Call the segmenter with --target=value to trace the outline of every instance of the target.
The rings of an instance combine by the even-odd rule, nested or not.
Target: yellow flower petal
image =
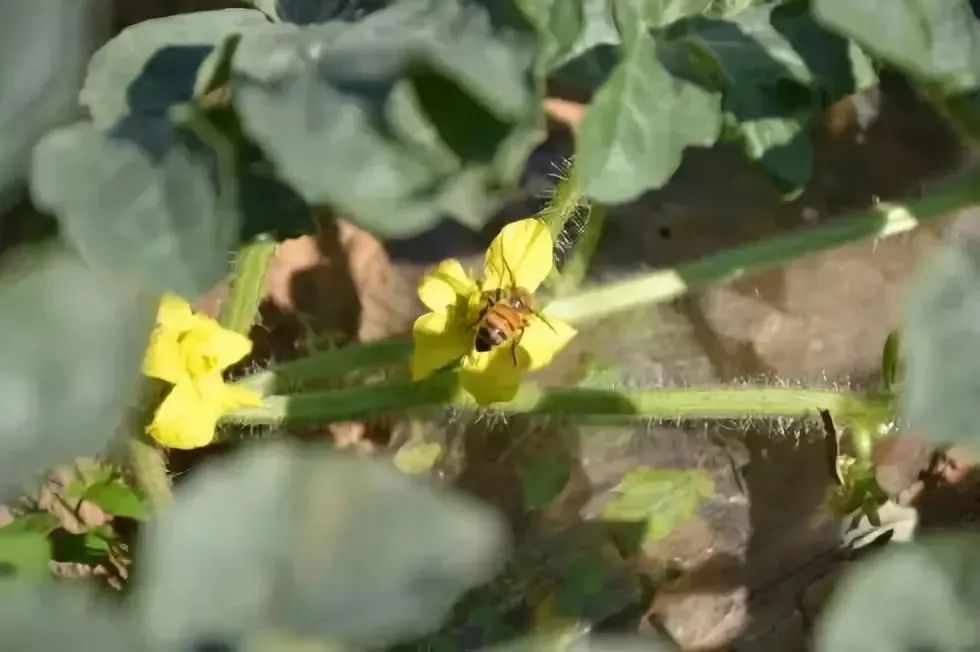
[[[176,385],[157,409],[153,420],[147,429],[149,435],[165,446],[172,448],[185,449],[199,448],[210,443],[214,438],[217,421],[223,415],[239,407],[258,406],[262,398],[254,391],[225,384],[219,373],[215,373]]]
[[[487,251],[485,265],[484,291],[500,288],[518,287],[534,292],[547,277],[554,266],[553,257],[554,243],[548,227],[542,221],[535,218],[529,218],[506,225],[493,241]]]
[[[180,332],[158,327],[151,334],[149,344],[144,356],[142,367],[142,372],[147,376],[160,379],[175,384],[187,379],[188,375],[179,339]]]
[[[577,331],[569,325],[556,319],[548,318],[546,314],[544,319],[532,314],[520,340],[519,346],[527,356],[527,365],[529,371],[537,370],[549,364],[556,354],[576,335]]]
[[[477,285],[467,274],[458,260],[454,259],[449,259],[441,262],[436,269],[425,275],[419,287],[418,295],[423,304],[434,312],[444,312],[450,307],[456,305],[459,298],[468,296],[479,291]]]
[[[153,420],[147,430],[148,434],[164,446],[180,449],[191,449],[205,446],[213,440],[217,421],[221,414],[221,406],[212,400],[207,400],[200,392],[199,384],[195,382],[184,382],[176,385],[157,409]]]
[[[467,324],[456,318],[455,311],[451,314],[432,312],[424,314],[416,320],[413,326],[413,352],[411,364],[411,370],[413,381],[425,378],[441,368],[465,355],[473,346],[474,334]]]
[[[205,356],[213,360],[215,367],[219,370],[223,370],[247,356],[252,351],[252,341],[247,337],[236,332],[225,329],[212,319],[201,316],[192,333],[195,337],[188,340],[187,354]],[[195,349],[189,349],[192,341]]]
[[[519,387],[523,371],[521,366],[522,356],[518,355],[518,365],[514,365],[513,354],[510,343],[482,353],[471,351],[461,362],[460,381],[464,389],[471,394],[478,403],[483,405],[512,399]]]
[[[176,331],[184,331],[189,330],[195,325],[195,317],[189,303],[181,297],[171,294],[165,294],[161,299],[157,315],[157,322],[161,328]]]

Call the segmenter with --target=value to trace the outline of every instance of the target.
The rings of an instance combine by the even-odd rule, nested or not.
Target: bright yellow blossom
[[[553,240],[547,225],[532,217],[506,225],[491,244],[486,253],[484,276],[480,283],[469,277],[458,260],[447,259],[422,279],[418,296],[430,311],[417,319],[413,328],[414,345],[411,376],[417,380],[428,376],[451,363],[459,361],[461,385],[481,404],[510,400],[515,395],[523,373],[544,367],[577,333],[572,327],[555,319],[531,314],[521,336],[484,352],[475,351],[475,336],[481,310],[485,303],[484,293],[496,289],[520,288],[532,294],[548,276],[553,268]]]
[[[157,409],[153,420],[147,429],[148,434],[162,444],[171,448],[188,449],[205,446],[213,440],[218,419],[223,415],[239,407],[259,406],[261,395],[247,389],[226,385],[221,374],[226,368],[242,359],[251,351],[252,343],[247,337],[223,328],[213,319],[193,313],[189,304],[179,297],[168,295],[162,299],[157,316],[157,325],[152,333],[143,364],[143,374],[173,383],[173,388]]]

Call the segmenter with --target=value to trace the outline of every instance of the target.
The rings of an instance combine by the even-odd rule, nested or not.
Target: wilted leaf
[[[49,562],[51,558],[51,547],[47,537],[44,533],[22,528],[12,524],[0,528],[0,581],[12,579],[37,581],[50,577]],[[0,596],[4,591],[0,590]]]
[[[980,267],[980,242],[965,242],[942,249],[935,258],[926,264],[911,293],[902,341],[905,366],[905,373],[901,390],[901,411],[912,430],[926,434],[941,443],[963,443],[980,450],[980,349]]]
[[[95,123],[101,128],[110,128],[129,113],[145,113],[162,116],[169,107],[190,100],[195,94],[202,65],[215,48],[228,36],[268,24],[266,18],[258,11],[247,9],[225,9],[176,15],[144,21],[125,29],[101,48],[91,59],[87,77],[79,98],[81,103],[88,108]]]
[[[111,611],[104,605],[97,602],[94,595],[81,587],[62,584],[49,587],[23,587],[16,591],[0,591],[0,638],[5,648],[12,650],[70,650],[74,652],[131,652],[135,650],[152,649],[134,627],[132,621],[122,609]]]
[[[812,168],[812,151],[805,129],[811,118],[842,97],[876,83],[876,77],[866,56],[843,39],[821,28],[810,17],[805,3],[791,2],[784,4],[752,7],[727,20],[700,18],[685,21],[670,32],[666,54],[668,65],[677,75],[698,80],[707,87],[724,93],[723,109],[746,155],[758,163],[786,190],[795,191],[809,180]]]
[[[517,182],[530,149],[540,140],[543,115],[529,78],[534,53],[531,32],[474,3],[404,0],[354,23],[332,23],[302,27],[287,25],[244,36],[235,54],[232,81],[235,105],[248,135],[264,149],[283,177],[310,203],[331,205],[368,230],[391,236],[416,234],[448,214],[472,225],[482,224],[497,199],[498,188]]]
[[[815,631],[817,652],[912,652],[920,650],[968,650],[980,647],[980,630],[976,617],[980,604],[980,539],[975,535],[945,535],[920,542],[892,546],[875,558],[859,565],[842,580],[824,611]]]
[[[355,647],[377,647],[433,629],[462,591],[487,578],[495,569],[504,535],[496,518],[480,505],[413,480],[381,462],[350,457],[327,450],[277,444],[259,446],[192,479],[179,491],[174,505],[153,522],[144,553],[139,602],[145,620],[167,641],[188,643],[206,636],[232,639],[245,631],[264,626],[295,634],[319,636]]]
[[[139,298],[132,284],[90,268],[69,253],[54,249],[12,260],[0,273],[0,331],[4,336],[0,344],[0,492],[19,488],[20,483],[36,479],[44,469],[75,458],[101,453],[121,424],[126,409],[133,404],[139,385],[139,367],[147,339],[155,306]]]
[[[812,0],[812,11],[815,18],[832,30],[853,39],[870,52],[913,76],[938,83],[947,90],[965,90],[977,87],[980,82],[980,26],[967,0],[911,0],[900,2],[889,0]]]
[[[645,540],[649,542],[665,537],[679,525],[693,515],[702,501],[715,495],[713,481],[706,471],[695,469],[668,469],[649,467],[640,467],[627,473],[614,490],[615,496],[604,507],[603,518],[610,521],[646,522]]]
[[[664,185],[680,164],[684,149],[692,145],[709,146],[717,139],[721,125],[720,100],[718,95],[696,84],[677,78],[666,69],[658,56],[657,45],[652,36],[642,32],[626,50],[622,60],[593,99],[579,128],[576,150],[579,169],[587,194],[598,201],[610,203],[624,202],[634,199],[646,190]]]
[[[571,467],[568,458],[557,454],[534,457],[523,462],[521,471],[524,505],[525,510],[532,511],[546,507],[562,490],[568,482],[571,474]]]
[[[149,512],[135,489],[124,484],[117,479],[91,484],[79,498],[94,503],[105,512],[112,515],[144,521],[149,519]]]
[[[109,132],[101,132],[89,124],[80,124],[53,131],[39,145],[35,152],[32,179],[34,202],[58,215],[65,234],[85,259],[127,276],[133,274],[153,288],[196,299],[226,274],[229,264],[228,252],[236,246],[240,226],[232,216],[218,210],[210,160],[190,138],[163,119],[131,119]]]

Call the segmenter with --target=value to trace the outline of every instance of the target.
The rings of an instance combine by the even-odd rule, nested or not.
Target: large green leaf
[[[447,214],[470,224],[480,225],[496,202],[498,189],[517,182],[530,149],[540,140],[542,116],[531,77],[535,46],[529,27],[510,16],[483,8],[479,3],[458,3],[451,0],[404,0],[354,23],[332,23],[303,27],[288,25],[244,36],[235,55],[231,81],[236,106],[248,135],[263,148],[285,179],[309,202],[330,204],[371,230],[388,235],[410,235],[425,229]]]
[[[198,89],[198,77],[204,63],[215,48],[229,36],[266,25],[268,21],[260,12],[248,9],[225,9],[184,14],[149,20],[128,27],[102,47],[91,59],[86,80],[80,95],[80,102],[88,108],[95,123],[102,128],[110,128],[129,113],[145,113],[161,115],[170,107],[190,100]]]
[[[126,485],[120,480],[115,479],[95,483],[87,487],[79,498],[95,504],[108,514],[145,521],[149,516],[148,510],[143,501],[133,488]]]
[[[653,541],[664,537],[693,515],[703,500],[714,496],[714,484],[710,476],[704,471],[696,469],[666,469],[650,467],[640,467],[627,473],[614,491],[615,495],[603,509],[603,518],[611,521],[642,522],[646,524],[645,541]]]
[[[37,531],[26,530],[11,524],[0,528],[0,582],[15,580],[37,581],[50,578],[51,547],[46,535]],[[4,591],[0,587],[0,594]]]
[[[697,18],[682,22],[670,31],[665,55],[672,70],[679,76],[695,80],[724,94],[723,106],[727,121],[748,158],[759,163],[781,188],[789,192],[799,189],[808,181],[812,170],[812,155],[806,129],[811,118],[842,97],[877,82],[870,61],[859,49],[817,25],[808,13],[806,3],[797,1],[778,5],[760,5],[741,12],[727,20]]]
[[[21,650],[91,652],[131,652],[135,650],[155,649],[135,628],[131,619],[122,609],[112,610],[85,587],[65,583],[49,587],[25,587],[15,591],[0,592],[0,637],[6,650]]]
[[[139,298],[131,280],[112,276],[84,265],[77,257],[58,249],[10,260],[0,274],[0,376],[0,487],[6,491],[35,478],[48,467],[80,457],[100,454],[119,428],[126,408],[133,404],[139,385],[139,366],[149,333],[154,306]]]
[[[902,339],[902,358],[905,366],[902,387],[901,412],[914,430],[928,434],[941,443],[967,443],[980,450],[980,358],[980,331],[976,328],[980,320],[980,242],[964,242],[942,250],[923,270],[912,292]]]
[[[899,2],[892,0],[812,0],[813,15],[831,30],[853,39],[875,55],[913,75],[941,85],[947,90],[965,90],[976,88],[980,82],[980,24],[975,17],[969,0],[906,0]]]
[[[86,259],[126,275],[135,274],[153,287],[191,297],[198,297],[227,273],[230,254],[238,243],[239,225],[236,214],[219,212],[211,161],[189,138],[164,119],[132,118],[110,132],[100,131],[90,124],[78,124],[52,132],[37,146],[31,183],[35,203],[59,215],[64,233]]]
[[[676,77],[664,66],[657,52],[657,44],[652,36],[642,32],[627,48],[620,63],[593,99],[580,126],[576,145],[577,161],[586,193],[600,202],[615,203],[633,200],[646,190],[663,185],[678,168],[685,148],[692,145],[709,146],[717,139],[721,125],[720,96],[702,86]]]
[[[412,479],[383,462],[358,459],[325,449],[277,444],[258,446],[204,472],[179,489],[174,505],[151,524],[140,573],[139,604],[147,623],[167,641],[186,644],[206,635],[215,640],[229,640],[262,626],[300,635],[314,635],[357,648],[380,648],[401,638],[421,634],[437,626],[462,591],[487,579],[496,568],[504,533],[496,517],[483,506]]]
[[[919,543],[899,544],[873,559],[859,565],[839,584],[815,630],[817,652],[913,652],[923,650],[971,650],[980,648],[980,629],[976,616],[980,607],[980,539],[975,535],[948,535]]]

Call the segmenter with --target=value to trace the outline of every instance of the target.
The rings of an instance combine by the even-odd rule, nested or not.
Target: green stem
[[[819,409],[829,410],[847,422],[886,415],[891,405],[890,398],[829,390],[762,387],[702,388],[693,387],[629,391],[569,387],[543,388],[533,384],[525,384],[511,401],[494,404],[491,409],[505,413],[522,413],[634,417],[654,419],[705,419],[803,417],[815,415]],[[460,390],[453,374],[447,372],[419,382],[404,381],[325,392],[266,397],[260,407],[241,409],[225,418],[229,422],[278,427],[326,423],[358,419],[394,411],[434,406],[477,407],[470,397]]]
[[[253,390],[265,395],[280,393],[288,393],[312,381],[321,381],[339,377],[358,370],[389,365],[407,364],[411,354],[411,342],[403,339],[392,339],[375,342],[356,344],[318,353],[279,365],[272,369],[262,371],[240,379],[236,384]]]
[[[559,281],[555,285],[555,295],[566,295],[578,289],[584,280],[593,256],[598,247],[604,227],[606,218],[606,209],[599,205],[593,205],[590,209],[583,233],[575,244],[573,252],[562,268]]]
[[[553,196],[546,206],[536,216],[548,225],[553,238],[558,239],[569,219],[573,217],[582,205],[584,200],[582,193],[576,166],[574,164],[569,166],[555,188]]]
[[[545,309],[549,315],[575,323],[600,318],[615,312],[673,299],[697,287],[736,279],[743,276],[780,266],[806,255],[870,238],[885,238],[910,231],[921,224],[944,216],[967,205],[980,203],[980,185],[972,177],[953,184],[942,192],[905,205],[881,204],[870,210],[835,219],[825,224],[728,250],[670,269],[660,270],[556,299]]]
[[[228,298],[220,314],[220,322],[225,328],[247,336],[256,319],[264,288],[267,269],[276,251],[277,243],[273,240],[260,240],[241,247],[236,257],[235,271]]]
[[[171,482],[167,473],[166,464],[163,451],[147,438],[141,435],[135,435],[129,439],[129,457],[132,470],[138,484],[149,500],[153,511],[157,513],[168,506],[172,500]]]

